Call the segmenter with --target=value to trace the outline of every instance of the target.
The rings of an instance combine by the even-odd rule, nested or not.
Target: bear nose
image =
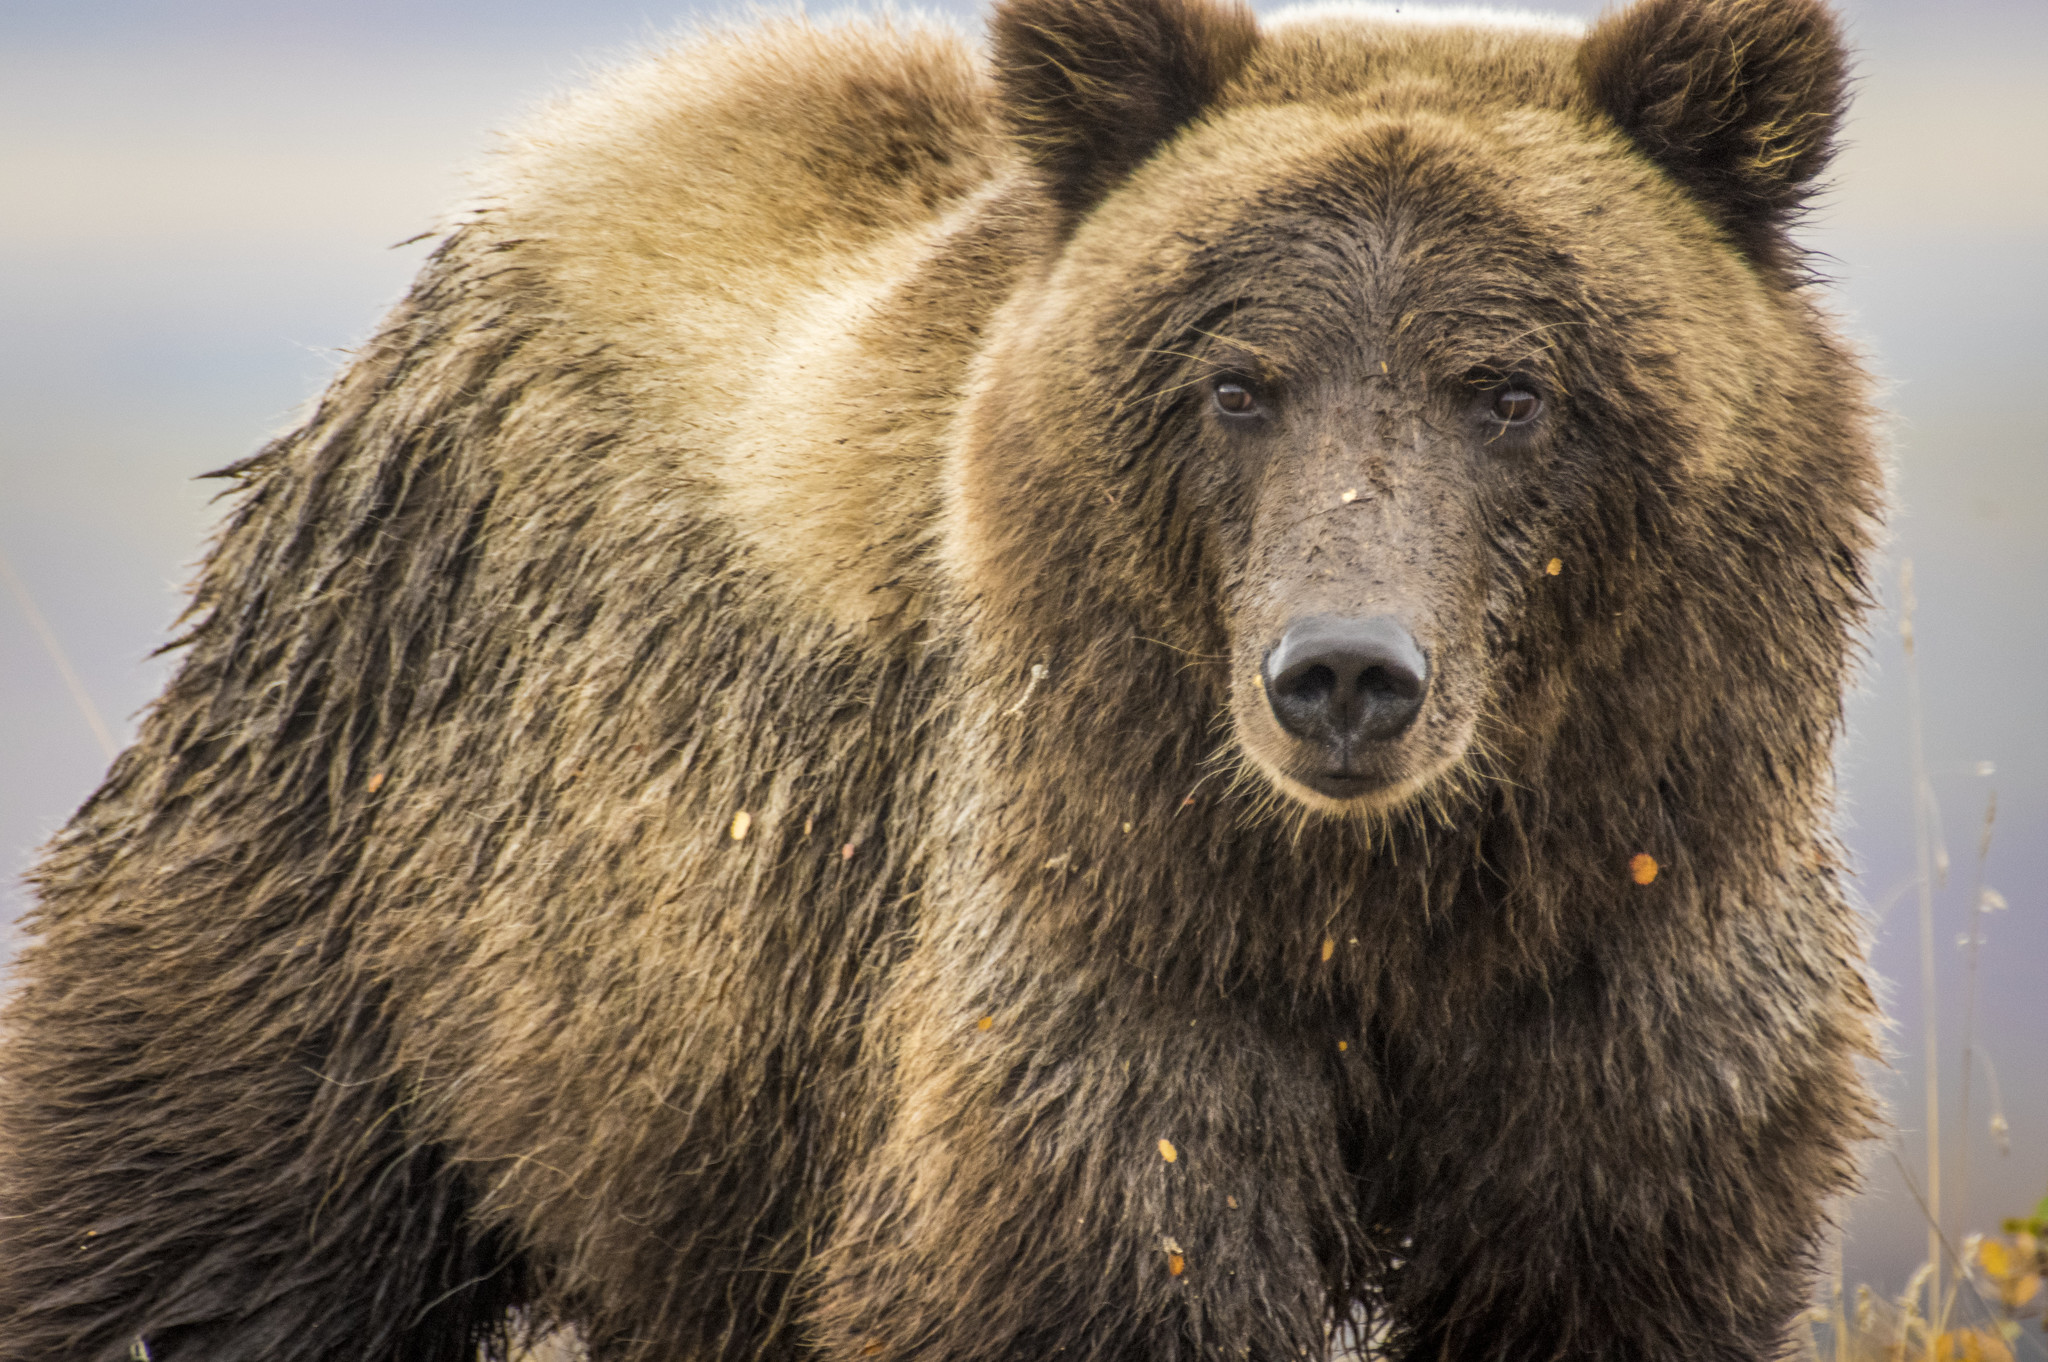
[[[1407,729],[1421,709],[1427,683],[1427,661],[1410,633],[1391,615],[1368,617],[1313,616],[1291,621],[1267,659],[1265,681],[1270,707],[1283,728],[1298,738],[1348,747],[1356,742],[1390,739]]]

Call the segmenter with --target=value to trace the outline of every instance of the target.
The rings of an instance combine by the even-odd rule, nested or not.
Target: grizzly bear
[[[1831,764],[1882,494],[1866,377],[1824,312],[1791,230],[1829,160],[1847,82],[1836,22],[1817,0],[1645,0],[1594,25],[1320,5],[1263,23],[1222,0],[1001,0],[986,51],[918,22],[770,23],[700,36],[557,105],[513,141],[407,298],[299,428],[232,470],[240,495],[198,582],[179,672],[103,785],[49,849],[4,1053],[0,1358],[454,1361],[554,1329],[605,1361],[1161,1362],[1322,1357],[1358,1329],[1382,1355],[1414,1359],[1766,1359],[1780,1354],[1874,1112],[1861,1076],[1875,1017],[1831,822]]]

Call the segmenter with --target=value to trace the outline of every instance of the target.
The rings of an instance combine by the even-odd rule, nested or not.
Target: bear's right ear
[[[1648,156],[1704,202],[1743,247],[1766,266],[1783,266],[1789,256],[1783,230],[1805,202],[1830,160],[1847,101],[1848,58],[1834,17],[1822,0],[1641,0],[1595,25],[1580,51],[1578,69],[1594,99]]]
[[[1257,44],[1257,27],[1249,8],[1232,0],[1004,0],[991,20],[994,66],[1003,114],[1009,129],[1071,220],[1083,213],[1183,126],[1195,119],[1245,63]]]

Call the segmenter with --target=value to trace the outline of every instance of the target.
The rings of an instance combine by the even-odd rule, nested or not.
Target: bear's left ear
[[[1195,119],[1243,65],[1257,44],[1257,26],[1248,7],[1230,0],[1004,0],[990,21],[994,63],[1003,114],[1010,130],[1070,220],[1082,214],[1183,126]]]
[[[1847,98],[1848,58],[1833,14],[1820,0],[1644,0],[1598,24],[1585,40],[1577,64],[1594,99],[1642,150],[1709,207],[1745,249],[1766,266],[1781,268],[1790,262],[1785,232],[1832,157]]]

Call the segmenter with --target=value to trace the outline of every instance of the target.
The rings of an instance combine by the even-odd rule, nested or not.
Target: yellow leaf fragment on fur
[[[1162,1158],[1165,1162],[1172,1163],[1177,1161],[1177,1150],[1170,1140],[1162,1137],[1158,1141],[1157,1147]]]
[[[729,829],[731,839],[737,841],[742,840],[746,837],[751,826],[751,815],[748,811],[742,810],[735,814]]]
[[[1231,1209],[1237,1209],[1239,1204],[1235,1197],[1226,1195],[1226,1201],[1227,1207]]]
[[[994,1019],[992,1015],[984,1015],[977,1022],[977,1028],[983,1031],[987,1031],[992,1028]]]
[[[1553,557],[1547,563],[1545,569],[1546,574],[1552,576],[1560,575],[1562,570],[1562,562],[1560,558]]]
[[[812,833],[814,826],[814,818],[807,816],[804,822],[803,829],[803,836],[808,837]]]
[[[1322,960],[1326,962],[1332,959],[1335,949],[1335,943],[1334,938],[1325,938],[1322,943],[1320,955]]]
[[[1629,869],[1632,880],[1638,885],[1647,885],[1653,882],[1657,876],[1659,868],[1657,861],[1648,853],[1638,853],[1629,861]]]
[[[385,773],[380,772],[371,775],[366,782],[366,793],[374,794],[378,792],[386,781]]]
[[[1349,488],[1341,493],[1340,498],[1341,502],[1349,504],[1355,501],[1358,496],[1358,492],[1356,488]]]
[[[855,853],[855,844],[852,842],[847,842],[841,849],[842,860],[850,861]]]
[[[1185,1268],[1184,1250],[1173,1236],[1163,1236],[1162,1241],[1162,1248],[1166,1255],[1170,1275],[1178,1277],[1182,1274]]]
[[[1340,1052],[1344,1052],[1348,1051],[1348,1042],[1340,1040],[1337,1045]]]

